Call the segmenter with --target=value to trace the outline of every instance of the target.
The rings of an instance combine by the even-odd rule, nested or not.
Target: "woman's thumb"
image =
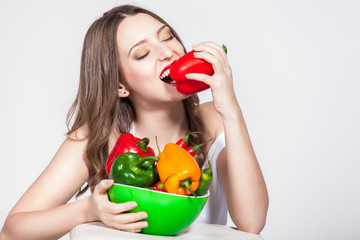
[[[100,194],[103,194],[107,192],[107,188],[108,189],[113,185],[114,181],[113,179],[106,179],[102,180],[96,187],[95,186],[94,193]]]

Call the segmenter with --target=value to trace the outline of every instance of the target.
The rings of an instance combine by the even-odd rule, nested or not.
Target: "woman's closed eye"
[[[134,57],[136,60],[140,60],[144,58],[149,54],[150,50],[149,50],[146,48],[140,48],[139,50],[135,52]]]
[[[160,39],[163,39],[160,41],[168,41],[174,38],[174,36],[169,28],[167,26],[167,28],[163,30],[160,36]]]
[[[147,52],[141,55],[135,56],[136,60],[140,60],[144,58],[148,55],[150,51],[147,51]]]
[[[174,38],[174,36],[172,34],[171,36],[164,40],[162,41],[168,41]]]
[[[164,42],[172,40],[174,37],[174,36],[171,31],[168,27],[166,27],[160,32],[159,36],[159,40],[162,42]],[[140,60],[146,57],[150,52],[150,51],[148,48],[144,47],[140,47],[135,53],[134,55],[134,59],[139,60]]]

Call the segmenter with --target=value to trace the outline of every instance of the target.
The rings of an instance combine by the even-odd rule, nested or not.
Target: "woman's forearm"
[[[45,210],[29,212],[20,212],[9,215],[5,223],[2,233],[1,239],[38,239],[57,239],[64,235],[77,225],[94,220],[88,210],[89,203],[88,202],[88,197],[53,208]]]
[[[226,158],[227,186],[229,211],[233,221],[238,228],[245,231],[259,233],[265,225],[266,216],[268,207],[268,196],[265,182],[251,143],[246,125],[240,107],[238,107],[229,115],[223,118],[226,142]]]

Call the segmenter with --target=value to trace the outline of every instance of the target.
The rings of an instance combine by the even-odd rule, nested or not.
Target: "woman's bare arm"
[[[87,199],[83,199],[69,204],[67,202],[86,181],[88,177],[88,169],[85,162],[84,153],[86,145],[86,141],[75,141],[66,139],[55,155],[53,159],[44,171],[25,193],[10,212],[5,222],[2,232],[4,239],[56,239],[65,234],[75,226],[80,223],[90,220],[86,213],[87,203]]]
[[[260,232],[265,224],[268,206],[268,197],[267,190],[263,176],[251,143],[246,124],[233,87],[233,81],[231,68],[228,62],[227,56],[221,46],[211,42],[204,42],[193,47],[196,52],[196,57],[204,59],[212,64],[215,72],[213,76],[209,76],[202,74],[188,74],[188,78],[206,82],[211,88],[214,102],[202,106],[202,116],[203,122],[207,122],[208,129],[215,129],[215,135],[224,130],[225,134],[226,148],[221,152],[217,161],[217,166],[219,174],[224,190],[230,215],[233,221],[239,230],[256,233]]]
[[[224,120],[224,126],[226,147],[219,156],[217,164],[219,174],[227,199],[227,203],[230,215],[237,228],[246,232],[259,233],[263,228],[265,224],[268,206],[268,196],[265,182],[251,143],[246,126],[240,109],[234,110],[234,115]]]
[[[107,195],[107,189],[112,186],[114,180],[106,179],[99,182],[91,195],[82,199],[66,204],[73,195],[79,190],[89,177],[88,164],[86,160],[85,152],[87,141],[75,141],[70,139],[66,139],[52,160],[49,165],[18,202],[9,214],[6,220],[0,236],[0,239],[57,239],[67,233],[78,224],[95,221],[101,221],[106,225],[110,227],[131,232],[139,232],[142,228],[147,227],[147,222],[142,220],[148,217],[145,212],[129,213],[123,213],[136,207],[136,202],[119,203],[119,204],[110,202]]]

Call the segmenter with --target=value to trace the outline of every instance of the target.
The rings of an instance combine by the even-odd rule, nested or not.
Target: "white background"
[[[310,1],[211,1],[207,0],[185,1],[129,1],[147,8],[163,16],[178,32],[189,50],[194,43],[209,40],[227,45],[229,60],[232,66],[236,92],[245,117],[257,156],[266,180],[270,196],[270,203],[267,224],[261,235],[266,239],[287,240],[360,239],[360,179],[359,175],[360,163],[360,7],[359,1]],[[65,116],[75,96],[78,83],[81,48],[85,33],[92,22],[107,10],[126,1],[79,0],[75,1],[18,0],[10,1],[1,0],[0,5],[0,200],[0,226],[1,228],[10,209],[47,165],[64,139],[66,130]],[[210,90],[200,94],[203,102],[211,99]]]

